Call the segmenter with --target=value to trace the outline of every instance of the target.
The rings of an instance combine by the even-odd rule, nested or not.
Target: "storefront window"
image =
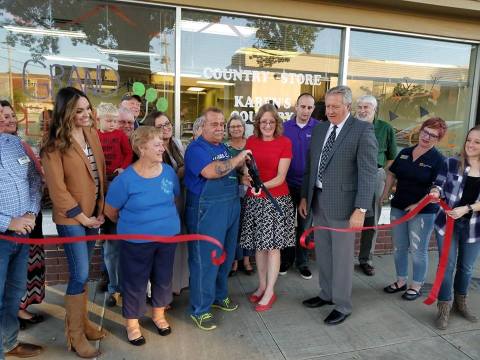
[[[394,127],[397,134],[397,141],[400,148],[417,144],[420,124],[425,120],[434,116],[441,117],[448,123],[449,129],[446,136],[439,144],[439,148],[448,156],[457,153],[462,145],[469,123],[472,92],[472,81],[474,67],[471,63],[476,46],[459,43],[358,31],[352,31],[350,48],[348,72],[348,85],[352,88],[355,98],[365,94],[373,94],[379,102],[378,117],[387,121]]]
[[[191,11],[183,11],[181,26],[181,109],[182,139],[190,138],[192,123],[206,107],[215,106],[224,110],[226,117],[235,112],[239,113],[247,124],[251,124],[255,111],[263,104],[271,101],[276,104],[283,119],[288,120],[293,112],[296,99],[301,92],[311,92],[317,101],[321,101],[327,89],[338,84],[338,74],[341,31],[337,29],[263,19],[222,15]]]
[[[46,124],[39,120],[43,111],[52,108],[55,94],[62,86],[74,86],[83,89],[95,105],[101,102],[119,103],[122,96],[127,92],[140,94],[143,102],[140,118],[156,107],[164,111],[173,119],[173,89],[175,61],[174,27],[175,9],[108,1],[36,0],[2,1],[0,8],[0,43],[2,54],[0,58],[0,98],[9,100],[17,111],[19,122],[19,134],[34,145],[38,144]]]

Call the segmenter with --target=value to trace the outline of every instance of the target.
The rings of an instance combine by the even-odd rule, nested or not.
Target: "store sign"
[[[78,67],[74,65],[66,66],[59,64],[52,64],[47,67],[43,62],[37,60],[31,59],[24,63],[22,74],[22,81],[24,93],[32,98],[39,99],[46,99],[54,97],[54,89],[69,86],[74,86],[78,85],[85,93],[92,92],[95,96],[104,97],[109,97],[115,95],[120,87],[120,77],[117,71],[109,65],[97,65],[95,69]],[[40,65],[44,68],[49,70],[49,76],[48,81],[42,82],[39,75],[29,75],[28,67],[36,64]],[[110,85],[111,89],[105,90],[102,84],[104,80],[106,71],[112,72],[114,80],[114,85]],[[29,84],[32,80],[32,77],[37,77],[37,87],[40,91],[38,93],[49,94],[44,96],[37,96],[29,91]],[[44,91],[40,90],[42,87]]]
[[[235,110],[230,114],[236,114],[242,117],[243,120],[253,122],[253,118],[255,113],[252,109],[257,109],[263,105],[267,103],[271,103],[275,104],[278,108],[289,109],[293,106],[292,98],[287,97],[257,97],[236,95],[234,98],[234,108],[240,108],[240,110]],[[278,113],[283,120],[289,120],[294,113],[289,111],[279,111]]]
[[[232,81],[255,82],[266,82],[270,80],[278,80],[283,84],[312,85],[319,85],[323,81],[328,81],[328,77],[326,75],[306,73],[277,72],[252,70],[237,68],[239,69],[227,69],[206,67],[203,72],[203,78],[214,80]]]

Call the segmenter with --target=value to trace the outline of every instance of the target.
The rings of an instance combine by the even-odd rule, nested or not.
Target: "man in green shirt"
[[[392,126],[386,122],[375,118],[377,106],[377,101],[375,97],[370,95],[365,95],[357,99],[356,117],[361,120],[373,123],[375,134],[378,144],[378,154],[377,161],[378,169],[376,181],[376,188],[373,201],[373,212],[366,215],[364,226],[372,226],[377,224],[381,213],[381,205],[379,201],[384,189],[386,176],[385,169],[389,167],[395,158],[397,153],[397,149],[394,130]],[[360,267],[367,276],[372,276],[376,273],[372,263],[372,254],[375,248],[377,234],[377,230],[366,230],[361,233],[359,260]]]

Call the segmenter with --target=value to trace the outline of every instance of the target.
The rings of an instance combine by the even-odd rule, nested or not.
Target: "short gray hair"
[[[376,110],[378,105],[378,103],[375,97],[371,95],[363,95],[356,100],[356,104],[358,105],[360,103],[367,103],[371,104],[374,108],[374,110]]]
[[[351,89],[347,86],[340,85],[342,86],[337,86],[332,88],[328,90],[325,96],[326,97],[330,95],[333,95],[338,94],[342,95],[343,100],[343,104],[347,105],[351,105],[352,103],[352,93]]]
[[[204,125],[205,121],[205,116],[203,115],[201,116],[195,120],[192,127],[193,133],[194,134]]]
[[[125,107],[121,106],[119,106],[118,111],[120,117],[123,113],[124,114],[130,117],[134,120],[135,120],[135,117],[132,111]]]
[[[228,121],[226,126],[227,132],[227,138],[229,138],[230,140],[231,135],[230,137],[229,129],[231,122],[235,120],[240,121],[243,128],[243,137],[245,137],[246,128],[246,124],[242,117],[237,113],[233,113],[230,117]]]

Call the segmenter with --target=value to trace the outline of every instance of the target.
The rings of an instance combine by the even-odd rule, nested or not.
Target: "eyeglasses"
[[[424,129],[421,130],[421,135],[426,138],[435,140],[439,139],[439,135],[438,135],[431,133]]]
[[[276,121],[260,121],[260,125],[262,126],[266,126],[268,125],[273,127],[276,126]]]
[[[162,129],[171,127],[173,125],[169,122],[164,123],[166,124],[160,124],[154,126],[157,128]]]
[[[236,129],[243,128],[243,126],[241,125],[232,125],[228,128],[232,129]]]

